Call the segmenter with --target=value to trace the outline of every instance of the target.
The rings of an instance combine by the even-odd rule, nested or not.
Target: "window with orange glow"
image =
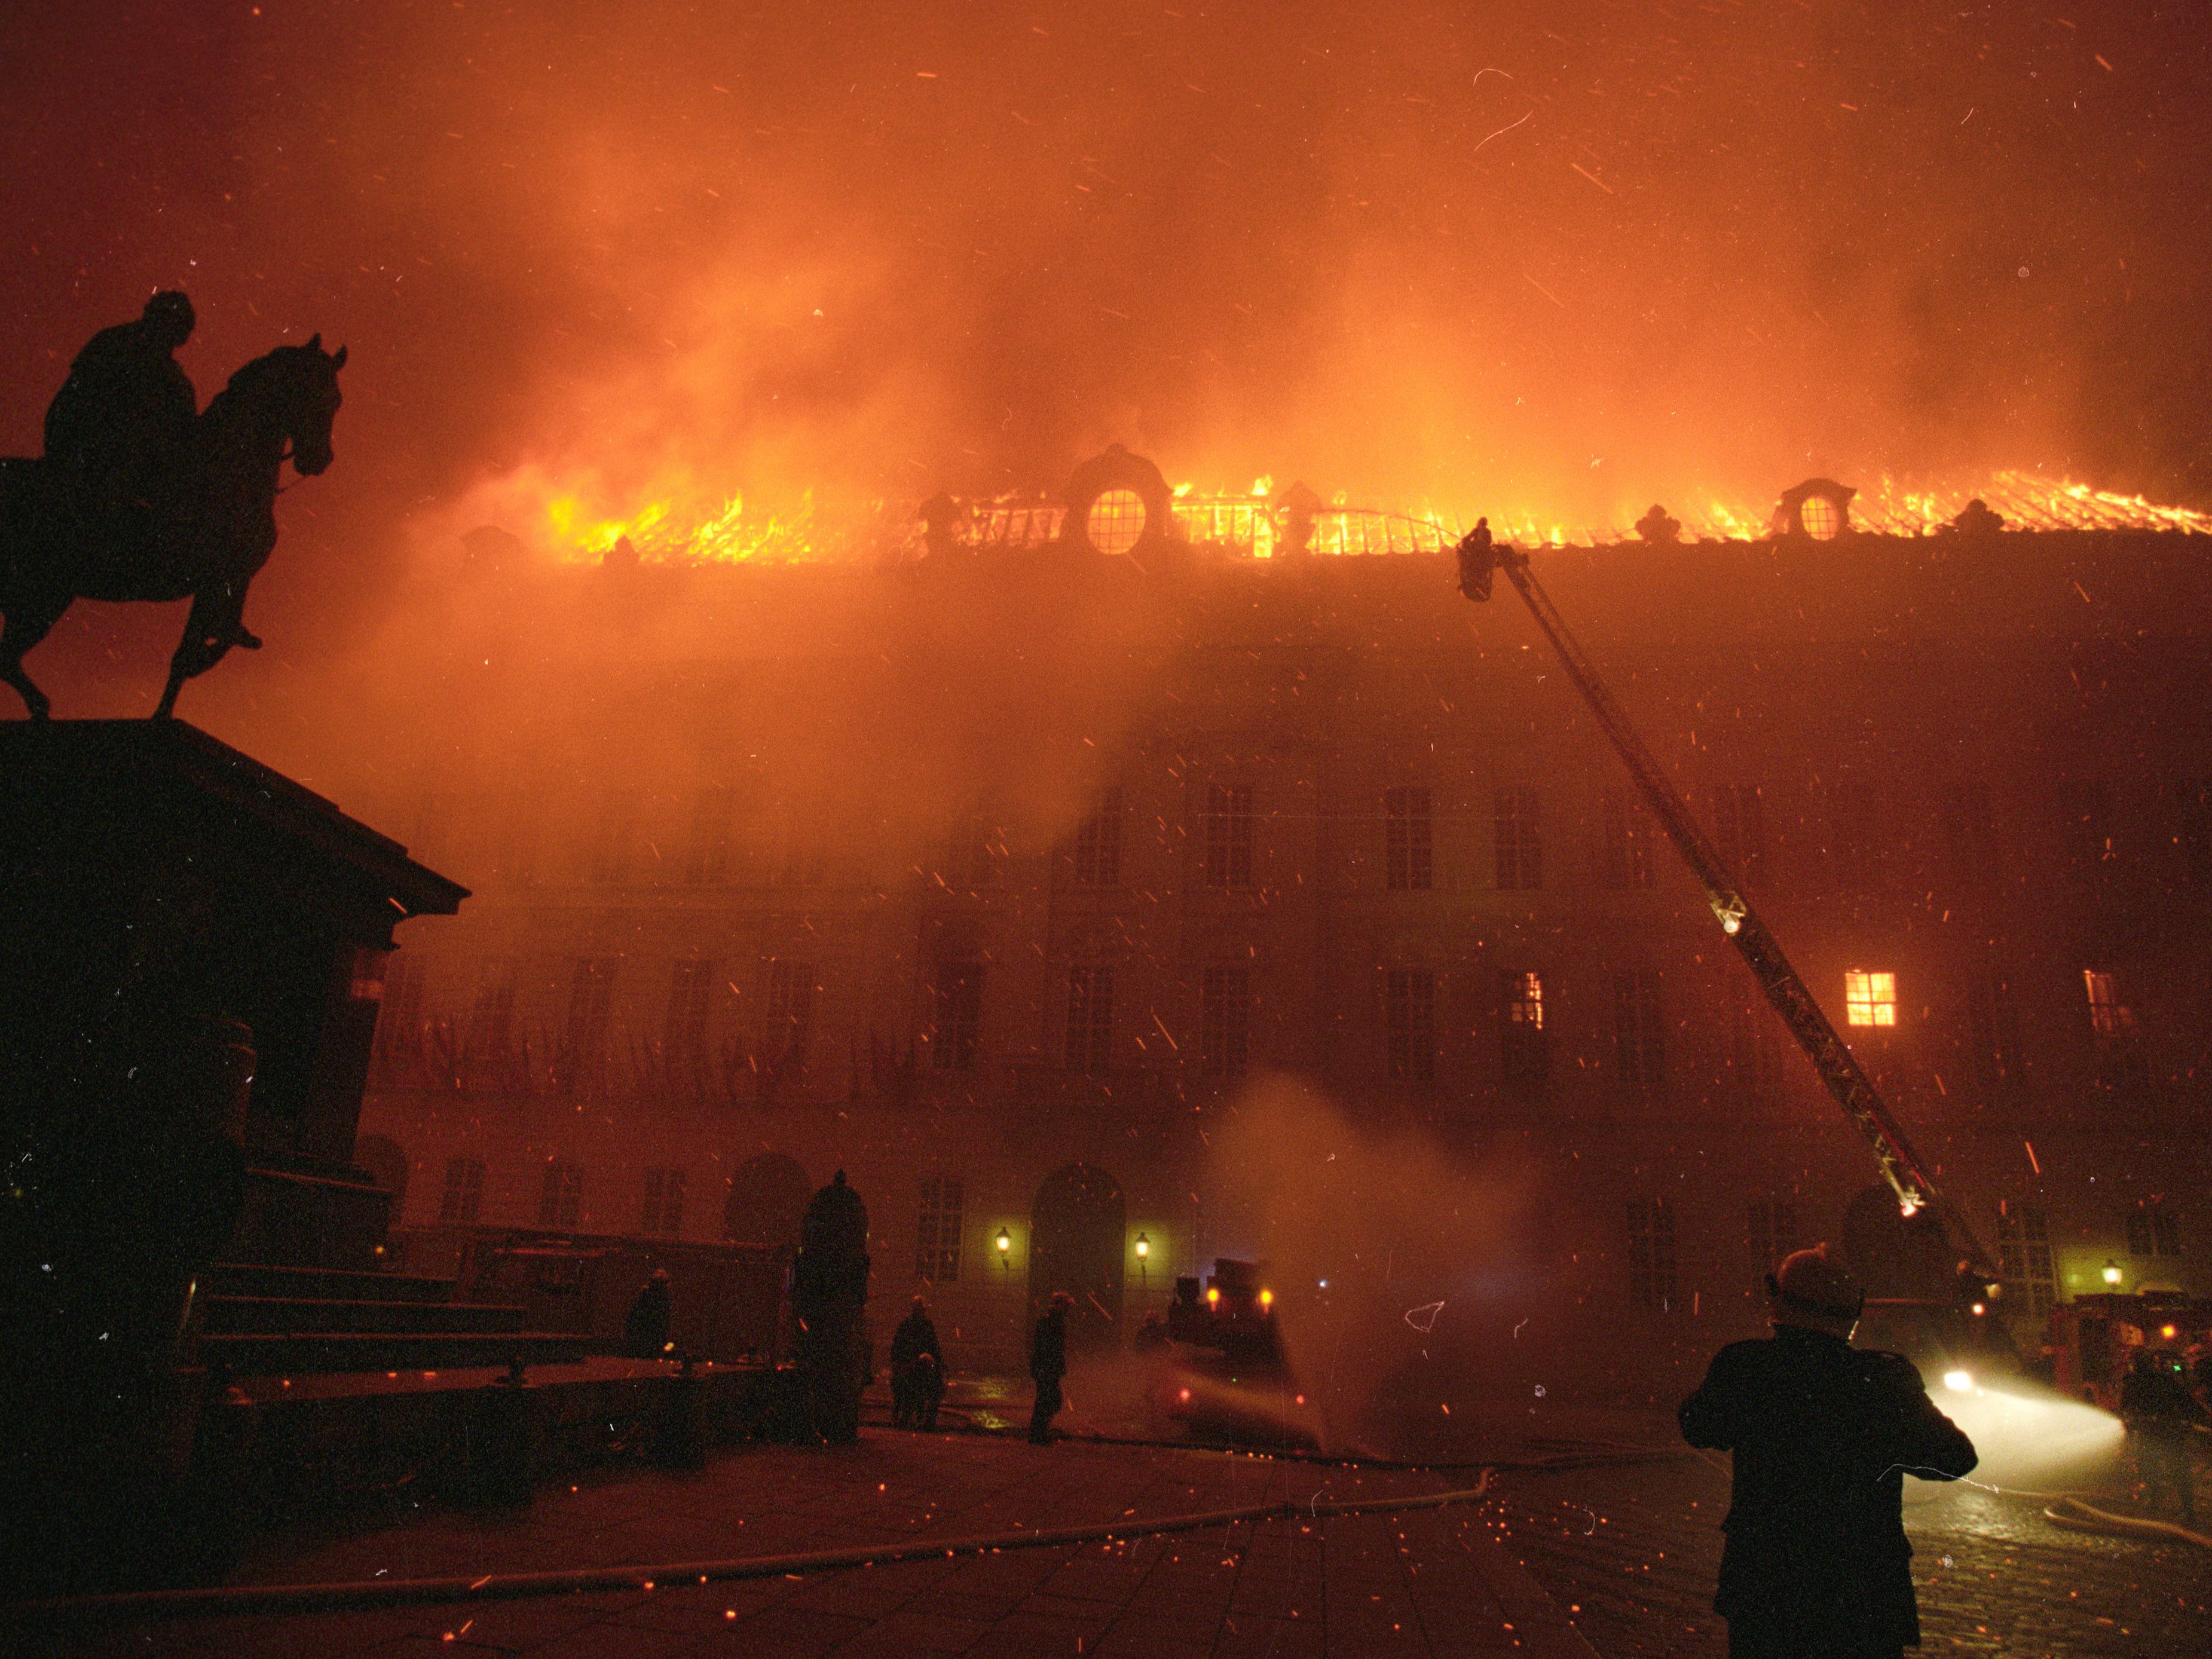
[[[1089,510],[1085,528],[1090,541],[1101,553],[1122,554],[1128,552],[1142,537],[1147,520],[1143,499],[1131,490],[1109,490],[1099,495]]]
[[[2084,976],[2093,1027],[2099,1036],[2118,1037],[2131,1033],[2135,1024],[2131,1010],[2119,1000],[2114,976],[2110,973],[2085,969]]]
[[[1852,969],[1845,974],[1847,1024],[1854,1027],[1894,1027],[1897,1023],[1894,974],[1887,972],[1864,972]]]
[[[1814,539],[1824,540],[1832,539],[1839,534],[1843,526],[1843,514],[1832,499],[1820,495],[1810,495],[1802,500],[1799,508],[1800,520],[1807,535]]]

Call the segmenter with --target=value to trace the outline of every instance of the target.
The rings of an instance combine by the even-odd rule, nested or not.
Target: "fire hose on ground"
[[[1434,1494],[1355,1500],[1284,1500],[1189,1514],[926,1541],[914,1540],[843,1549],[688,1562],[462,1577],[313,1583],[223,1586],[78,1596],[0,1607],[0,1621],[20,1623],[325,1612],[414,1604],[493,1601],[566,1593],[629,1590],[824,1572],[905,1561],[1124,1540],[1246,1522],[1428,1510],[1480,1500],[1487,1494],[1492,1471],[1486,1468],[1474,1486]]]

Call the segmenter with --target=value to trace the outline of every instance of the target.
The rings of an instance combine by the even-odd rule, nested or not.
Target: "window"
[[[479,1159],[458,1158],[447,1160],[439,1211],[440,1224],[472,1225],[478,1218],[486,1168]]]
[[[1548,1075],[1550,1059],[1549,1033],[1546,1023],[1545,989],[1540,975],[1535,971],[1504,970],[1500,973],[1500,1055],[1502,1077],[1508,1085],[1527,1092],[1541,1088]]]
[[[681,1169],[650,1169],[646,1171],[640,1228],[646,1236],[674,1237],[681,1232],[685,1174]]]
[[[2184,872],[2191,884],[2198,887],[2212,887],[2212,782],[2199,781],[2179,786],[2179,808],[2176,842],[2182,857]]]
[[[1604,837],[1604,878],[1607,887],[1613,889],[1648,889],[1653,885],[1650,826],[1637,806],[1621,792],[1607,791],[1603,799]]]
[[[489,862],[491,873],[495,879],[519,886],[528,884],[536,878],[541,821],[536,793],[527,789],[507,792],[498,803],[498,815],[492,830]]]
[[[1986,889],[1999,866],[1990,790],[1985,781],[1966,781],[1946,787],[1942,801],[1947,884],[1955,892],[1974,893]]]
[[[1967,1026],[1978,1084],[1985,1100],[1992,1102],[2017,1100],[2024,1088],[2020,1017],[2008,982],[1998,977],[1983,977],[1968,988]]]
[[[1871,785],[1854,781],[1833,784],[1827,791],[1828,873],[1832,891],[1855,894],[1875,886],[1881,850],[1876,794]]]
[[[1109,489],[1098,495],[1088,510],[1085,531],[1092,546],[1103,554],[1128,553],[1143,536],[1146,525],[1146,511],[1142,499],[1134,490]]]
[[[1717,842],[1726,865],[1738,880],[1749,886],[1764,872],[1766,856],[1766,840],[1763,796],[1756,785],[1737,784],[1721,787],[1716,797],[1716,831]]]
[[[1894,1027],[1897,1023],[1894,975],[1891,973],[1850,970],[1844,975],[1847,1023],[1850,1027]]]
[[[514,1021],[517,966],[512,959],[495,959],[483,964],[466,1036],[465,1066],[470,1088],[495,1091],[504,1087],[512,1080],[515,1058]]]
[[[2174,1257],[2182,1255],[2179,1213],[2163,1205],[2154,1203],[2141,1206],[2125,1218],[2130,1255],[2142,1257]]]
[[[374,1040],[378,1057],[387,1060],[414,1054],[422,1034],[423,978],[422,958],[401,951],[387,958],[378,1019]]]
[[[984,966],[977,962],[940,963],[936,970],[933,988],[934,1019],[933,1065],[939,1071],[967,1072],[976,1069],[980,1047],[980,1019]]]
[[[542,1182],[538,1224],[542,1228],[572,1229],[579,1224],[580,1215],[580,1196],[583,1171],[580,1164],[558,1160],[548,1164]]]
[[[1631,1306],[1655,1311],[1671,1311],[1678,1301],[1674,1223],[1670,1201],[1662,1198],[1629,1200],[1626,1204],[1628,1290]]]
[[[783,959],[770,959],[768,974],[765,1042],[763,1045],[774,1069],[778,1072],[806,1065],[816,987],[812,963]]]
[[[1431,809],[1431,792],[1425,788],[1407,787],[1388,790],[1384,796],[1387,889],[1395,891],[1427,891],[1433,888]]]
[[[1078,886],[1109,887],[1119,885],[1122,792],[1116,787],[1105,791],[1097,810],[1084,820],[1078,830],[1073,848],[1073,880]]]
[[[1654,1103],[1664,1098],[1664,1030],[1662,1025],[1658,975],[1649,969],[1616,969],[1613,977],[1614,1001],[1614,1054],[1617,1075],[1621,1091],[1632,1099]]]
[[[1201,983],[1201,1068],[1205,1075],[1219,1078],[1242,1077],[1247,1066],[1250,991],[1250,970],[1244,967],[1212,967],[1203,969]]]
[[[1543,853],[1537,793],[1534,787],[1514,786],[1498,788],[1494,793],[1495,884],[1499,890],[1538,890],[1543,886]]]
[[[617,962],[614,958],[592,957],[576,959],[572,966],[568,1003],[557,1073],[559,1082],[566,1091],[587,1097],[597,1096],[604,1086],[609,1019]]]
[[[2012,1298],[2037,1317],[2049,1314],[2056,1300],[2056,1280],[2045,1212],[2036,1206],[2007,1206],[2001,1214],[1998,1231],[2000,1276]]]
[[[592,883],[606,885],[622,884],[631,879],[631,852],[636,811],[635,796],[629,792],[613,792],[602,798],[589,849],[589,872]]]
[[[1204,820],[1205,879],[1207,886],[1217,889],[1243,889],[1252,885],[1252,792],[1249,787],[1214,785],[1208,787]]]
[[[1833,540],[1841,533],[1844,522],[1843,510],[1832,497],[1820,493],[1806,495],[1800,502],[1798,509],[1799,522],[1808,538],[1820,541]]]
[[[2062,848],[2069,872],[2078,881],[2097,878],[2114,856],[2112,810],[2109,787],[2100,781],[2069,782],[2057,791],[2061,811]]]
[[[708,959],[681,959],[672,964],[663,1049],[671,1067],[696,1066],[706,1057],[706,1036],[714,979],[714,963]]]
[[[1382,975],[1385,1012],[1386,1072],[1391,1079],[1426,1082],[1433,1079],[1435,1071],[1434,974],[1427,969],[1389,969]]]
[[[1103,1073],[1111,1065],[1114,997],[1114,969],[1109,966],[1079,966],[1069,969],[1065,1055],[1068,1070],[1079,1073]]]
[[[1732,1082],[1741,1099],[1754,1104],[1770,1102],[1776,1093],[1778,1082],[1774,1050],[1768,1027],[1768,1004],[1740,999],[1730,1007],[1729,1065]]]
[[[975,813],[955,826],[948,837],[940,862],[940,872],[945,886],[957,890],[975,890],[993,884],[997,872],[997,860],[1003,851],[990,820]]]
[[[780,850],[774,876],[774,884],[788,887],[815,886],[823,884],[828,873],[828,857],[814,819],[801,811],[787,809],[781,814]],[[973,850],[964,847],[957,855],[963,862],[972,860]]]
[[[684,872],[686,882],[692,884],[718,884],[726,881],[730,876],[732,823],[734,813],[734,790],[724,786],[709,786],[698,791],[693,804],[690,841]]]
[[[917,1227],[915,1273],[917,1278],[935,1284],[957,1283],[960,1273],[963,1227],[963,1187],[959,1178],[933,1176],[922,1178],[920,1183],[921,1205]]]
[[[2100,1037],[2122,1038],[2131,1035],[2136,1027],[2132,1010],[2120,1002],[2112,974],[2085,969],[2084,975],[2093,1030]]]
[[[1763,1290],[1765,1275],[1773,1271],[1784,1258],[1802,1247],[1802,1237],[1798,1228],[1796,1209],[1794,1200],[1778,1199],[1754,1200],[1747,1206],[1747,1233],[1753,1285]]]

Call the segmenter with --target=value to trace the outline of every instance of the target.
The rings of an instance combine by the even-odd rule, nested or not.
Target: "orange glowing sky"
[[[538,5],[425,0],[365,8],[179,3],[19,14],[6,25],[3,199],[16,246],[0,278],[12,349],[0,374],[0,449],[26,453],[70,351],[160,283],[188,286],[204,319],[185,358],[206,396],[245,356],[316,329],[353,347],[336,470],[289,503],[270,603],[364,605],[407,556],[402,521],[441,526],[539,480],[615,502],[740,491],[768,509],[1051,486],[1109,439],[1155,454],[1171,477],[1232,488],[1263,471],[1360,499],[1616,525],[1645,503],[1716,494],[1754,502],[1811,472],[1910,487],[2015,466],[2198,505],[2212,495],[2207,441],[2208,35],[2178,9],[2095,4],[2045,17],[2001,6],[1552,3],[1386,9],[1358,4]]]

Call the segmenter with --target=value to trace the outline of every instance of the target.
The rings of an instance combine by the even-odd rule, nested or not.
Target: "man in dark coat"
[[[895,1331],[890,1347],[890,1364],[895,1426],[935,1431],[939,1407],[945,1391],[941,1349],[925,1297],[915,1295],[909,1313]]]
[[[2144,1483],[2147,1504],[2154,1510],[2164,1508],[2167,1493],[2177,1498],[2183,1525],[2195,1527],[2195,1483],[2191,1441],[2207,1421],[2207,1411],[2192,1397],[2183,1377],[2180,1356],[2167,1352],[2144,1349],[2136,1352],[2120,1392],[2119,1412],[2134,1447],[2137,1468]]]
[[[1823,1247],[1791,1255],[1768,1280],[1774,1335],[1729,1345],[1716,1357],[1701,1387],[1680,1406],[1680,1427],[1691,1445],[1733,1452],[1733,1494],[1715,1608],[1729,1620],[1730,1659],[1894,1659],[1920,1638],[1901,1510],[1902,1475],[1954,1480],[1976,1467],[1972,1443],[1929,1399],[1916,1368],[1904,1356],[1850,1347],[1864,1295]]]
[[[1060,1385],[1066,1370],[1066,1316],[1074,1304],[1073,1296],[1064,1291],[1054,1292],[1047,1309],[1034,1328],[1029,1364],[1036,1391],[1029,1437],[1034,1444],[1049,1444],[1052,1438],[1052,1419],[1065,1404]]]
[[[671,1279],[665,1268],[655,1267],[630,1307],[625,1320],[625,1352],[629,1358],[658,1359],[666,1357],[672,1316]]]
[[[70,477],[72,491],[94,513],[108,517],[126,506],[143,507],[153,500],[183,459],[198,416],[195,388],[172,354],[187,341],[197,322],[190,300],[180,291],[162,291],[149,299],[139,319],[100,331],[73,361],[69,376],[49,407],[45,423],[45,455]]]

